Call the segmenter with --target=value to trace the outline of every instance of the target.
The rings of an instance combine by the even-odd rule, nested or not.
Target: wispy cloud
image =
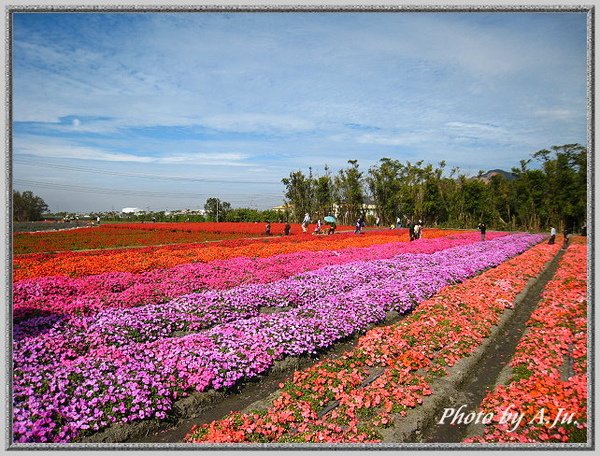
[[[308,131],[315,128],[315,124],[308,120],[293,116],[272,114],[248,113],[242,113],[238,114],[225,114],[202,118],[201,121],[202,125],[214,129],[223,131],[249,133],[267,133],[290,132],[297,132]]]
[[[534,114],[539,117],[555,120],[567,120],[577,116],[581,116],[583,113],[577,113],[572,110],[568,109],[554,108],[556,109],[541,109],[537,110]]]
[[[227,153],[217,152],[213,153],[201,152],[177,153],[161,156],[117,152],[106,148],[81,145],[58,138],[42,138],[35,136],[19,136],[14,143],[14,155],[30,155],[42,158],[89,160],[111,162],[120,162],[158,164],[218,165],[223,166],[253,166],[242,161],[249,157],[241,153]]]
[[[50,138],[19,136],[14,139],[13,148],[14,155],[32,155],[36,157],[87,160],[95,160],[111,162],[149,163],[156,160],[150,157],[140,156],[130,154],[113,152],[96,147],[92,147],[74,144],[67,142]]]
[[[431,141],[432,131],[421,131],[419,132],[388,134],[365,134],[361,135],[357,138],[357,142],[361,144],[374,144],[388,146],[409,146],[427,143],[427,142]]]

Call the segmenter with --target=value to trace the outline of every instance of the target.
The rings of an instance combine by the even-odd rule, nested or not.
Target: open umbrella
[[[332,223],[336,223],[337,221],[335,217],[331,216],[328,216],[324,217],[324,219],[326,222]]]

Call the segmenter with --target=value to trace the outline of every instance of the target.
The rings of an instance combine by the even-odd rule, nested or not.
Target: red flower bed
[[[587,274],[586,268],[587,250],[578,240],[570,246],[561,260],[559,268],[555,276],[547,285],[543,293],[543,298],[528,323],[528,331],[519,343],[512,362],[513,374],[510,383],[499,387],[484,398],[481,408],[484,413],[493,414],[493,422],[486,427],[483,436],[467,439],[466,442],[517,442],[526,443],[549,442],[586,442],[587,414]],[[509,411],[519,417],[513,422],[507,419]]]
[[[234,239],[247,236],[243,233],[226,232],[222,233],[213,232],[158,229],[148,230],[126,227],[102,225],[98,227],[83,228],[51,232],[17,233],[13,234],[13,254],[26,254],[40,252],[51,252],[93,249],[103,249],[121,247],[176,244],[213,241],[227,239]]]
[[[538,275],[546,264],[556,253],[559,246],[544,243],[503,264],[461,284],[445,288],[433,298],[420,304],[416,311],[392,326],[373,329],[360,339],[356,348],[337,359],[321,362],[306,370],[295,373],[292,379],[281,384],[278,396],[266,409],[232,413],[222,420],[193,428],[185,440],[189,442],[300,442],[326,443],[349,442],[377,442],[383,439],[384,428],[422,402],[424,396],[431,394],[430,384],[433,379],[447,374],[447,367],[472,353],[490,333],[504,311],[524,288],[530,277]],[[327,406],[336,407],[328,413],[323,412]]]
[[[272,255],[302,251],[335,250],[348,247],[360,247],[397,241],[408,241],[407,230],[370,231],[360,236],[352,233],[342,233],[330,236],[286,236],[274,238],[230,240],[216,243],[175,245],[134,249],[107,250],[88,252],[65,252],[54,254],[32,254],[17,256],[13,258],[13,281],[31,278],[57,275],[76,277],[99,274],[105,272],[141,272],[159,268],[167,268],[186,263],[202,262],[239,257],[267,257]],[[456,230],[424,230],[423,239],[434,238],[458,233]]]
[[[105,227],[116,229],[151,230],[183,231],[189,232],[228,233],[255,235],[264,235],[266,222],[183,222],[179,223],[171,222],[160,222],[156,223],[138,223],[116,224],[106,224]],[[279,223],[273,222],[271,225],[271,233],[274,235],[283,235],[284,231],[285,223]],[[296,235],[303,234],[300,224],[291,224],[291,235]],[[350,226],[338,225],[336,230],[340,231],[349,230],[355,228]],[[313,232],[316,225],[309,225],[309,233]]]

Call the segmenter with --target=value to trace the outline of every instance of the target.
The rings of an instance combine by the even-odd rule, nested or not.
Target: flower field
[[[267,409],[251,411],[245,414],[236,412],[219,421],[193,428],[186,438],[187,442],[303,442],[326,443],[353,442],[380,442],[385,428],[422,402],[424,397],[431,394],[430,384],[433,379],[446,375],[448,367],[473,352],[489,334],[493,325],[505,309],[523,289],[531,277],[537,275],[558,250],[556,245],[540,244],[525,253],[458,285],[446,287],[430,299],[421,302],[415,311],[392,326],[372,329],[361,337],[357,347],[336,360],[321,362],[306,370],[295,373],[292,379],[280,385],[280,393]],[[323,413],[332,402],[338,405],[328,413]],[[374,373],[381,373],[373,382],[368,380]]]
[[[116,224],[107,224],[106,227],[116,229],[147,230],[160,230],[194,232],[200,232],[221,234],[225,233],[251,235],[263,235],[265,232],[265,223],[251,222],[188,222],[184,223],[172,222],[163,222],[159,223],[138,223]],[[284,233],[285,223],[272,222],[271,225],[271,232],[275,235]],[[300,224],[290,224],[292,229],[289,235],[294,235],[303,234]],[[353,226],[338,225],[337,230],[354,230]],[[309,232],[312,232],[316,226],[316,223],[309,226]]]
[[[468,439],[467,442],[508,442],[512,443],[561,442],[586,442],[587,414],[587,274],[586,268],[587,250],[585,245],[574,244],[569,247],[562,259],[560,267],[552,281],[547,284],[539,306],[528,322],[529,331],[520,342],[511,364],[513,375],[510,382],[487,395],[482,404],[482,413],[493,413],[494,421],[486,427],[483,436]],[[518,426],[505,418],[505,411],[523,413]]]
[[[291,236],[263,239],[243,239],[204,244],[191,244],[143,247],[136,249],[126,249],[95,251],[28,254],[15,256],[13,260],[13,280],[18,281],[29,278],[52,276],[80,277],[108,272],[131,272],[136,273],[159,268],[168,268],[187,263],[208,262],[239,257],[267,257],[279,254],[304,251],[311,252],[326,250],[336,250],[351,247],[363,247],[387,242],[408,241],[407,230],[370,231],[359,237],[351,233],[330,236]],[[424,232],[423,238],[428,239],[450,235],[452,231],[431,229]]]
[[[195,393],[228,388],[267,372],[277,361],[290,356],[311,356],[353,335],[362,334],[357,347],[336,360],[318,363],[281,385],[280,394],[267,410],[231,415],[222,420],[192,429],[186,442],[380,442],[382,430],[429,394],[432,379],[446,374],[446,368],[472,352],[531,277],[536,276],[561,246],[542,243],[543,235],[491,232],[484,243],[477,232],[426,230],[423,239],[408,243],[406,231],[389,230],[358,235],[341,233],[333,236],[291,236],[283,238],[225,240],[217,243],[16,256],[13,292],[13,436],[16,443],[71,442],[114,425],[150,419],[171,420],[176,401]],[[393,326],[375,327],[392,311],[406,316]],[[328,414],[321,411],[335,400],[337,405]]]
[[[124,247],[204,242],[240,238],[248,235],[243,233],[218,233],[214,232],[158,229],[135,229],[128,227],[102,225],[98,226],[58,231],[43,231],[32,233],[13,233],[13,248],[14,254],[23,254],[93,249],[102,249]]]
[[[195,243],[248,237],[253,236],[265,236],[265,223],[234,222],[222,222],[216,223],[204,222],[196,223],[192,222],[176,223],[159,223],[133,223],[103,224],[99,226],[59,231],[28,233],[14,233],[13,238],[13,249],[15,254],[22,254],[108,248],[157,245]],[[271,234],[276,235],[283,235],[285,223],[271,223]],[[299,224],[293,224],[290,235],[306,235],[302,230]],[[338,231],[347,230],[354,230],[351,226],[338,226]],[[309,234],[315,229],[313,224],[309,228]]]
[[[369,245],[372,240],[387,241],[381,244],[374,244],[368,247],[348,247],[341,250],[302,251],[263,257],[237,257],[204,263],[188,263],[169,268],[162,268],[140,273],[112,272],[78,278],[59,276],[41,277],[15,282],[13,290],[14,316],[19,319],[37,314],[55,315],[70,314],[90,314],[109,307],[127,308],[145,304],[157,304],[187,293],[205,290],[220,290],[244,284],[273,282],[304,272],[327,266],[339,265],[359,260],[384,259],[403,253],[432,253],[438,250],[475,242],[478,238],[475,233],[463,233],[434,238],[431,232],[430,242],[391,242],[391,237],[363,238],[363,245]],[[320,243],[323,248],[340,245],[334,242]],[[491,233],[488,239],[494,239],[506,233]],[[264,247],[263,243],[253,247]],[[138,251],[129,253],[135,255]]]
[[[305,242],[276,242],[286,254],[268,255],[270,243],[246,242],[244,247],[252,256],[227,255],[233,248],[224,241],[220,253],[224,258],[203,263],[191,263],[139,273],[107,273],[76,278],[62,276],[40,277],[15,282],[15,311],[20,310],[22,318],[14,324],[14,436],[18,442],[66,442],[114,424],[149,418],[167,419],[175,401],[195,391],[226,388],[268,370],[278,358],[314,353],[383,320],[390,310],[407,313],[445,287],[464,281],[525,251],[543,239],[538,235],[494,233],[486,243],[478,242],[475,233],[430,232],[427,238],[409,243],[385,233],[360,236],[335,235],[325,239],[308,238]],[[260,309],[278,306],[282,312],[263,314]],[[127,251],[132,264],[141,249]],[[37,316],[31,309],[45,312]]]

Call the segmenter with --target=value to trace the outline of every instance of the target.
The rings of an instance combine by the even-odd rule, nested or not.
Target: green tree
[[[334,186],[333,181],[329,172],[329,168],[325,165],[325,175],[313,179],[314,195],[314,207],[317,218],[322,218],[333,213],[334,199]]]
[[[498,227],[496,228],[508,229],[511,227],[512,215],[513,211],[510,196],[510,181],[502,175],[498,174],[491,177],[489,185],[493,208],[493,218],[488,221],[488,225]]]
[[[42,213],[48,210],[48,206],[41,197],[37,196],[32,191],[24,191],[23,193],[13,190],[13,220],[21,222],[24,221],[36,221],[42,219]]]
[[[215,221],[221,221],[226,220],[227,214],[231,209],[231,206],[229,202],[222,201],[217,198],[212,197],[207,199],[204,208],[209,219]]]
[[[546,178],[543,202],[547,215],[545,223],[549,225],[554,225],[563,229],[573,230],[580,227],[585,221],[585,217],[587,205],[587,149],[579,144],[567,144],[560,146],[553,146],[551,150],[544,149],[533,154],[533,158],[541,161]]]
[[[386,226],[395,222],[396,218],[399,214],[401,190],[402,186],[401,175],[403,165],[396,160],[385,157],[380,159],[379,164],[370,168],[366,180],[371,195],[374,201],[378,215],[383,225]]]
[[[306,212],[312,215],[313,206],[312,189],[312,171],[310,177],[306,176],[299,170],[290,173],[289,177],[281,179],[285,189],[284,197],[293,209],[293,216],[296,222],[301,222]]]
[[[547,183],[544,171],[537,169],[529,169],[528,166],[531,160],[520,160],[520,167],[512,169],[513,173],[517,176],[511,186],[511,199],[514,205],[515,220],[513,225],[528,230],[540,231],[542,226],[547,226],[548,222],[548,207],[545,203],[545,195],[547,192]]]
[[[335,197],[339,210],[338,214],[344,224],[352,224],[363,214],[364,194],[362,173],[359,169],[358,160],[348,160],[349,167],[345,169],[340,170],[334,181],[336,189],[336,193]]]

